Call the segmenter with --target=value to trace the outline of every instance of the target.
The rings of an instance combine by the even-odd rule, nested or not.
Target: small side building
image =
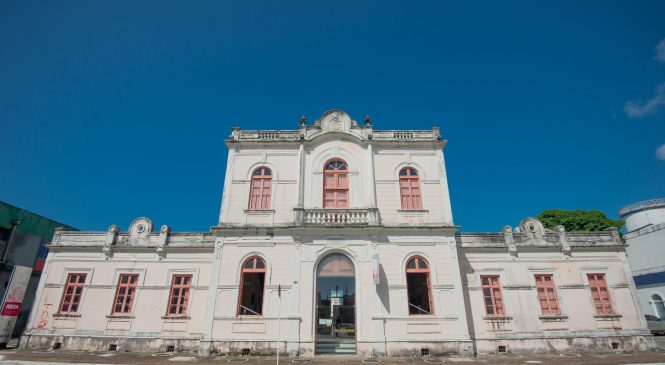
[[[32,273],[13,332],[13,337],[17,337],[24,331],[28,317],[34,301],[35,293],[44,265],[48,250],[47,245],[51,243],[54,233],[57,229],[68,230],[77,230],[72,227],[0,201],[0,281],[3,293],[7,288],[14,266],[18,265],[33,268]]]
[[[645,314],[653,315],[665,320],[665,199],[652,199],[631,204],[620,210],[621,218],[625,220],[627,251],[641,307]]]

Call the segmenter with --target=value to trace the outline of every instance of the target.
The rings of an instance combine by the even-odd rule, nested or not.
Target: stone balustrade
[[[360,209],[356,208],[338,209],[314,208],[316,209],[296,209],[296,225],[336,225],[340,226],[359,225],[379,225],[379,217],[377,209]]]
[[[234,129],[230,138],[235,141],[296,141],[300,139],[299,131],[297,130],[244,130]]]
[[[230,137],[229,141],[234,142],[296,142],[302,139],[310,140],[321,134],[320,128],[315,126],[308,126],[297,130],[241,130],[238,128],[234,128]],[[405,131],[389,130],[372,130],[365,127],[358,127],[353,130],[356,136],[362,139],[372,139],[383,142],[415,142],[436,141],[441,139],[440,133],[438,127],[431,130],[409,130]]]

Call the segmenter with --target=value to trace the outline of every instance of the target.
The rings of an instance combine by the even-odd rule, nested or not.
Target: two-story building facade
[[[234,130],[225,145],[229,148],[219,224],[206,233],[171,232],[167,225],[156,231],[148,218],[137,218],[125,233],[112,225],[107,232],[60,232],[54,238],[40,284],[38,301],[20,345],[25,348],[63,348],[141,351],[190,351],[202,354],[269,354],[277,350],[290,355],[308,356],[325,353],[355,353],[362,356],[450,354],[468,356],[478,353],[513,351],[551,351],[575,349],[647,349],[653,344],[638,308],[622,242],[617,232],[572,233],[546,231],[536,219],[523,220],[517,233],[508,227],[497,233],[458,233],[452,215],[443,150],[446,144],[438,130],[375,130],[368,118],[362,126],[340,110],[330,110],[309,126],[303,120],[298,130]]]

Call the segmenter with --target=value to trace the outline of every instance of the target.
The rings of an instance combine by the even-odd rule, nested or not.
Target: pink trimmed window
[[[139,275],[137,274],[121,274],[119,278],[113,307],[112,314],[130,314],[132,309],[137,287]]]
[[[182,275],[173,275],[168,305],[167,316],[176,316],[185,315],[187,312],[189,297],[191,289],[192,275],[190,274],[186,274]]]
[[[551,316],[560,315],[560,307],[552,274],[535,274],[536,287],[542,315],[547,316]]]
[[[251,179],[248,209],[253,210],[261,210],[270,209],[271,199],[272,177],[272,173],[270,169],[265,167],[260,167],[253,172]]]
[[[596,314],[614,314],[612,303],[607,284],[605,277],[605,274],[599,273],[591,273],[587,274],[589,285],[596,310]]]
[[[485,309],[488,316],[501,316],[505,315],[504,303],[502,297],[502,290],[500,284],[498,275],[484,275],[480,277]]]
[[[262,315],[266,267],[265,263],[260,257],[254,256],[249,258],[243,263],[241,275],[238,308],[237,315]]]
[[[77,313],[79,309],[86,277],[86,273],[69,273],[67,278],[61,301],[59,312],[62,313]]]
[[[418,210],[422,209],[422,202],[418,172],[413,168],[407,167],[400,170],[399,177],[401,204],[402,209],[407,210]]]
[[[409,314],[414,315],[425,315],[432,314],[433,310],[431,291],[430,272],[428,262],[420,256],[415,256],[407,262],[406,271],[407,287]]]
[[[349,204],[349,185],[348,166],[344,161],[338,160],[332,160],[327,163],[324,168],[323,197],[323,208],[348,208]]]

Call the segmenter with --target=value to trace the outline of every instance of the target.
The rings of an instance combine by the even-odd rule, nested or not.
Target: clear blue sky
[[[494,231],[548,208],[599,209],[616,218],[622,205],[645,199],[665,197],[665,157],[658,160],[656,150],[665,143],[665,89],[665,59],[659,62],[655,47],[665,36],[665,1],[456,1],[452,2],[336,1],[47,1],[43,2],[0,0],[0,199],[82,229],[104,230],[112,223],[125,229],[136,216],[149,216],[157,225],[168,224],[177,231],[205,231],[217,223],[227,152],[223,142],[233,125],[248,129],[295,129],[302,114],[313,120],[330,108],[343,108],[357,121],[370,114],[377,129],[428,128],[438,125],[449,144],[445,150],[455,222],[466,231]]]

